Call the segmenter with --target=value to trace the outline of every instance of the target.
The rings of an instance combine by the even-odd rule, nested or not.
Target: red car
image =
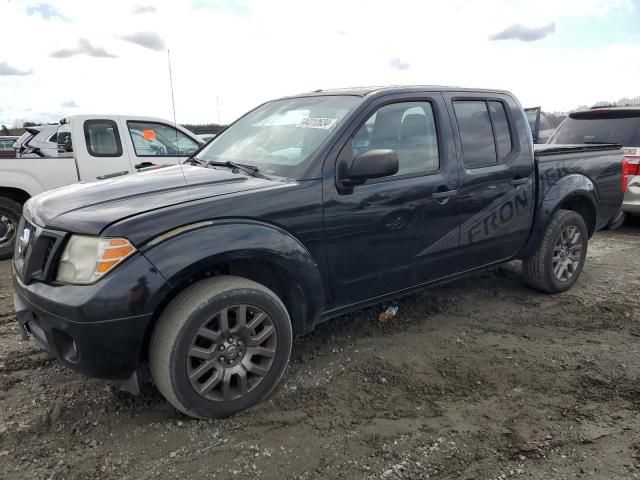
[[[0,136],[0,158],[15,158],[15,150],[13,149],[13,145],[18,138],[17,136]]]

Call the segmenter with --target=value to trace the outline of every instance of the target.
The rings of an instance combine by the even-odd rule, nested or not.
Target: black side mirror
[[[69,153],[73,152],[72,142],[71,137],[70,135],[64,135],[58,142],[58,152],[61,153]]]
[[[348,174],[348,179],[354,184],[360,184],[369,179],[380,178],[390,176],[396,174],[399,168],[399,159],[397,154],[394,150],[388,149],[374,149],[361,153],[355,157]]]

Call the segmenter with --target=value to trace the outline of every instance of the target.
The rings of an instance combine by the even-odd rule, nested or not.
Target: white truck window
[[[195,141],[176,129],[172,127],[158,123],[129,121],[127,123],[137,157],[154,157],[165,156],[169,157],[184,156],[188,156],[195,152],[199,147]]]
[[[120,157],[123,153],[117,126],[115,122],[111,120],[87,120],[84,124],[84,130],[87,148],[89,154],[95,157]]]

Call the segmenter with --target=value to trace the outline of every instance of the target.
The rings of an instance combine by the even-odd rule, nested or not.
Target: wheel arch
[[[562,177],[552,185],[545,188],[543,183],[543,197],[539,204],[530,237],[520,257],[525,258],[532,255],[542,239],[556,212],[562,209],[574,211],[583,217],[590,237],[597,231],[598,199],[596,187],[593,181],[585,175],[579,174],[572,174]]]
[[[151,247],[141,247],[141,251],[167,281],[170,288],[157,303],[145,340],[147,344],[157,319],[169,303],[181,292],[189,286],[203,279],[221,275],[235,275],[255,281],[274,291],[287,307],[295,335],[300,335],[309,331],[322,313],[325,299],[322,279],[317,263],[303,245],[287,232],[271,225],[244,221],[232,222],[212,222],[207,226],[182,233]]]
[[[12,187],[0,187],[0,197],[8,198],[22,205],[32,196],[28,192],[20,188]]]

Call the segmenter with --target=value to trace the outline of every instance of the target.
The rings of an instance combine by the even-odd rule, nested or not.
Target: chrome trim
[[[182,226],[171,230],[159,235],[148,242],[145,246],[148,247],[152,247],[164,241],[181,234],[189,231],[198,229],[202,227],[213,225],[213,221],[204,221]]]

